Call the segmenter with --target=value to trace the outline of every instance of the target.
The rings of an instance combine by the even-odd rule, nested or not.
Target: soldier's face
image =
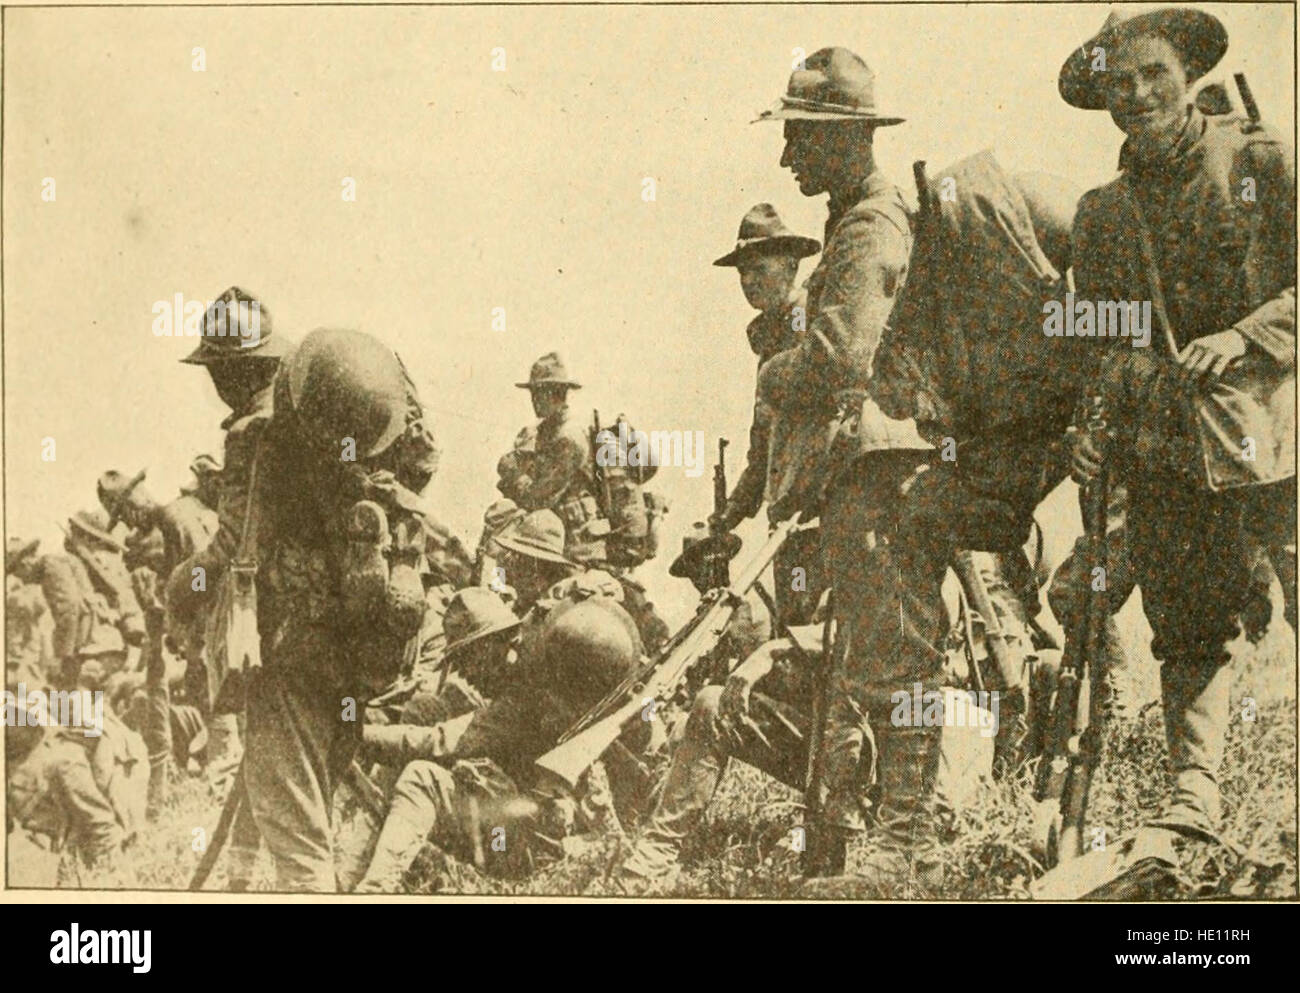
[[[1174,47],[1165,38],[1153,35],[1142,35],[1123,39],[1105,53],[1106,65],[1103,84],[1107,107],[1115,124],[1129,137],[1139,155],[1166,150],[1174,141],[1185,123],[1189,103],[1187,74]]]
[[[832,171],[828,167],[828,160],[833,152],[830,133],[832,129],[820,122],[801,120],[787,120],[784,124],[785,145],[780,162],[781,167],[791,170],[803,196],[815,196],[830,189]]]
[[[565,406],[567,391],[564,387],[536,387],[529,391],[534,412],[539,418],[545,418],[558,412]]]
[[[798,259],[790,256],[766,254],[743,259],[738,268],[742,290],[748,303],[757,310],[768,311],[782,306],[788,299],[798,269]]]

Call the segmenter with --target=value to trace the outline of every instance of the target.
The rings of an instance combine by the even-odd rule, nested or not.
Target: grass
[[[1289,630],[1279,624],[1257,648],[1246,647],[1236,664],[1234,706],[1245,696],[1257,701],[1256,720],[1247,723],[1237,709],[1229,731],[1221,785],[1224,801],[1223,836],[1252,856],[1244,862],[1207,843],[1189,843],[1182,852],[1183,867],[1204,896],[1295,899],[1297,823],[1295,655]],[[749,766],[731,763],[702,829],[688,840],[682,856],[683,871],[671,883],[638,890],[638,896],[781,899],[798,895],[798,856],[790,847],[790,826],[797,820],[798,794]],[[1043,872],[1034,841],[1031,767],[1014,777],[987,784],[972,805],[961,811],[946,838],[946,897],[960,899],[1028,899],[1030,882]],[[1160,705],[1153,700],[1110,723],[1107,733],[1107,759],[1093,781],[1090,824],[1106,828],[1108,838],[1118,838],[1155,813],[1169,791]],[[179,782],[170,803],[121,865],[81,873],[82,886],[182,890],[200,856],[195,849],[196,828],[210,834],[220,811],[201,778]],[[490,878],[427,845],[413,873],[412,892],[518,895],[624,896],[613,875],[624,842],[607,836],[580,853],[543,868],[521,882]],[[341,877],[356,878],[365,862],[374,827],[370,817],[343,791],[337,808]],[[269,890],[273,884],[269,859],[263,851],[253,889]],[[205,888],[220,891],[226,885],[222,859]],[[869,840],[850,849],[850,866],[868,850]]]

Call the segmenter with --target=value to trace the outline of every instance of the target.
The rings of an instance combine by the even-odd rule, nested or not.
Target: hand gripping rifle
[[[1110,613],[1106,574],[1106,541],[1109,470],[1106,464],[1082,491],[1087,554],[1083,580],[1082,615],[1078,620],[1078,651],[1063,658],[1052,715],[1049,748],[1041,759],[1035,785],[1035,798],[1041,801],[1060,796],[1060,833],[1048,839],[1048,856],[1062,862],[1083,855],[1087,805],[1093,773],[1100,760],[1102,726],[1091,718],[1091,694],[1101,683],[1105,661],[1105,632]],[[1093,394],[1086,401],[1085,432],[1104,446],[1107,427],[1102,396]]]
[[[694,617],[674,635],[655,658],[637,670],[574,725],[561,738],[556,746],[535,761],[539,770],[573,788],[587,769],[607,751],[644,711],[646,698],[662,701],[669,699],[694,663],[716,646],[750,588],[757,582],[790,534],[800,527],[798,514],[776,527],[760,550],[740,571],[731,585],[705,593]]]

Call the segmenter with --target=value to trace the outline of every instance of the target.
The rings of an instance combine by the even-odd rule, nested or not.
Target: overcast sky
[[[1103,23],[1105,5],[912,5],[853,7],[7,9],[4,36],[4,352],[7,533],[59,541],[55,521],[94,503],[94,481],[103,470],[147,468],[155,496],[173,496],[196,452],[219,452],[222,408],[201,369],[176,364],[195,342],[153,335],[153,305],[176,295],[208,301],[233,282],[262,295],[278,333],[298,337],[318,325],[351,326],[376,334],[397,349],[418,381],[444,456],[430,495],[448,523],[471,542],[494,489],[496,459],[531,416],[526,394],[513,388],[539,354],[557,348],[586,388],[574,397],[580,415],[625,413],[642,429],[702,431],[711,450],[720,434],[733,440],[733,482],[745,449],[755,364],[742,332],[751,315],[733,272],[709,265],[733,243],[741,214],[756,201],[771,200],[794,230],[821,238],[826,198],[804,199],[779,163],[781,127],[749,122],[783,92],[796,50],[846,45],[877,71],[879,109],[909,120],[877,134],[877,161],[911,195],[911,161],[926,158],[935,169],[990,146],[1007,166],[1057,171],[1087,189],[1113,176],[1120,136],[1104,113],[1075,111],[1060,100],[1055,84],[1062,59]],[[1227,25],[1232,45],[1218,73],[1244,68],[1265,116],[1291,133],[1294,29],[1290,5],[1208,5]],[[665,555],[643,570],[653,590],[689,592],[664,575],[685,527],[709,511],[710,480],[665,467],[656,481],[672,502]],[[492,330],[491,308],[505,307],[507,330]],[[43,438],[56,439],[56,461],[41,461]],[[644,177],[657,182],[655,202],[642,200]],[[494,48],[504,48],[506,71],[492,71]],[[344,178],[355,179],[356,202],[342,199]],[[55,179],[55,201],[41,200],[45,178]]]

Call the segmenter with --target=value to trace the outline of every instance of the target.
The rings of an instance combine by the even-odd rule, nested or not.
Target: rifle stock
[[[603,701],[598,714],[588,714],[578,722],[579,732],[564,736],[558,745],[536,760],[535,765],[546,776],[558,779],[572,789],[585,771],[624,733],[631,722],[640,716],[646,697],[662,701],[668,698],[694,662],[716,645],[748,590],[756,583],[789,535],[799,527],[799,514],[775,528],[760,551],[744,566],[733,583],[714,597],[673,639],[646,676],[618,692],[620,701],[611,712]]]

